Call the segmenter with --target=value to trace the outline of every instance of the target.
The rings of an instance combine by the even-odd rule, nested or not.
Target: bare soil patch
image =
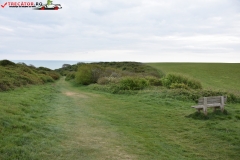
[[[63,93],[66,95],[72,97],[86,98],[88,98],[90,97],[84,94],[73,92],[68,91]]]

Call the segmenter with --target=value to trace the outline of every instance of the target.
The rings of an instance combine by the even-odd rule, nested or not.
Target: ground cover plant
[[[26,64],[22,63],[16,64],[10,61],[6,60],[2,60],[1,62],[0,60],[0,91],[4,91],[12,89],[23,86],[34,84],[43,84],[47,82],[52,82],[60,78],[60,75],[56,72],[44,67],[41,67],[37,68],[31,65],[32,66],[27,66]]]
[[[185,99],[190,99],[197,102],[198,98],[205,96],[213,96],[222,95],[227,96],[229,102],[240,102],[240,95],[236,91],[234,92],[224,89],[220,90],[213,87],[212,88],[206,87],[204,88],[200,80],[192,77],[194,76],[184,74],[171,72],[169,73],[159,70],[157,75],[152,72],[148,75],[147,72],[134,72],[134,67],[130,69],[127,72],[122,70],[126,63],[113,63],[112,66],[117,66],[117,68],[113,68],[109,67],[111,63],[103,63],[97,64],[83,64],[79,66],[74,76],[70,73],[66,78],[67,80],[72,79],[68,77],[74,77],[76,83],[86,85],[90,85],[89,87],[93,89],[98,90],[106,91],[112,93],[137,93],[136,90],[141,90],[147,88],[157,88],[161,91],[167,94],[176,95],[180,95]],[[215,76],[218,77],[216,70]],[[148,67],[144,67],[148,69],[146,71],[150,68]],[[223,74],[220,71],[219,74]],[[154,69],[151,70],[155,71]],[[118,68],[122,69],[120,70]]]

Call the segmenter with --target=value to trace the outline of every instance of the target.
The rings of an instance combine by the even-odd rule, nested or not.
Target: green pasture
[[[159,69],[165,73],[178,73],[192,77],[197,79],[200,80],[204,88],[209,89],[207,88],[218,90],[222,90],[232,92],[239,94],[240,94],[240,64],[238,63],[150,63],[147,65],[149,65],[155,68]]]

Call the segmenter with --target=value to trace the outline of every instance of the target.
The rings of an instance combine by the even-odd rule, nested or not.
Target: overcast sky
[[[33,10],[29,8],[18,8],[0,7],[0,59],[21,60],[66,60],[89,61],[129,61],[152,62],[240,62],[240,0],[77,0],[55,0],[53,3],[62,5],[63,9],[56,11],[43,11]],[[0,0],[2,6],[6,1]]]

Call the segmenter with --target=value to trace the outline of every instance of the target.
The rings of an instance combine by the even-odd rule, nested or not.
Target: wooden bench
[[[199,113],[201,109],[202,111],[203,109],[204,114],[207,115],[207,108],[214,108],[214,112],[216,109],[216,108],[220,108],[223,113],[224,109],[224,104],[226,103],[227,99],[227,97],[221,96],[215,96],[211,97],[203,97],[198,99],[198,105],[194,106],[192,106],[192,108],[196,108],[198,111]]]

